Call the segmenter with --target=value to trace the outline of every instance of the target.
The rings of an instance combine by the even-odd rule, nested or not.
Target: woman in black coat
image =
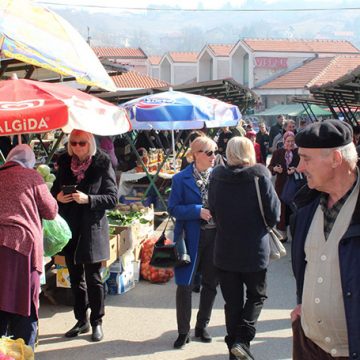
[[[217,231],[215,240],[214,261],[219,273],[221,290],[225,301],[225,317],[227,332],[225,339],[230,352],[230,359],[253,359],[250,349],[250,342],[255,336],[256,330],[255,326],[266,298],[266,274],[269,261],[269,239],[258,204],[254,178],[258,177],[263,206],[266,220],[269,226],[274,226],[280,218],[280,203],[272,184],[270,173],[263,164],[256,164],[254,147],[251,141],[244,137],[234,137],[228,143],[226,152],[227,166],[219,166],[214,169],[210,178],[209,197],[209,207],[216,223]],[[246,301],[244,304],[244,287],[246,287]]]
[[[99,341],[103,339],[102,324],[102,318],[104,314],[104,289],[100,274],[101,262],[109,258],[109,229],[105,211],[116,206],[117,198],[117,190],[115,176],[110,159],[103,151],[96,149],[96,143],[92,134],[79,130],[73,130],[69,136],[68,151],[58,159],[58,173],[51,192],[56,198],[59,204],[59,212],[68,223],[72,233],[72,238],[63,251],[69,271],[71,286],[74,298],[74,311],[77,324],[64,335],[68,337],[74,337],[81,333],[89,332],[90,328],[86,309],[91,308],[90,322],[92,329],[92,341]]]

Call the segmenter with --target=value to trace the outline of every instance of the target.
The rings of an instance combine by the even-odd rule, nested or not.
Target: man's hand
[[[301,304],[298,304],[291,313],[290,315],[291,317],[291,321],[293,322],[298,318],[301,316]]]

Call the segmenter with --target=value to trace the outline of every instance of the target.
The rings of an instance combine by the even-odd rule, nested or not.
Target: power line
[[[179,12],[303,12],[314,11],[318,12],[323,11],[356,11],[360,10],[360,7],[349,7],[327,8],[296,8],[292,9],[288,8],[274,9],[206,9],[172,8],[144,7],[134,7],[112,6],[103,5],[85,4],[70,4],[58,2],[56,3],[44,1],[39,1],[36,3],[40,3],[46,5],[59,6],[76,7],[87,8],[110,9],[114,9],[130,11],[156,11]]]

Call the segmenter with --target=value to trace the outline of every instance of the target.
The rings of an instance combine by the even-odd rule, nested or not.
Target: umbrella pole
[[[175,141],[174,131],[173,129],[171,130],[172,144],[173,160],[173,168],[175,172],[176,169],[176,158]]]
[[[18,136],[18,144],[22,144],[22,139],[21,134],[16,135]]]

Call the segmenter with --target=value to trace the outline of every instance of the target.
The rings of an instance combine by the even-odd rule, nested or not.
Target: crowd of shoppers
[[[292,242],[291,258],[297,289],[297,305],[291,314],[293,334],[293,360],[356,359],[360,353],[358,263],[360,259],[359,236],[359,174],[356,148],[358,137],[350,125],[339,120],[329,120],[304,125],[295,133],[294,124],[280,116],[269,135],[263,123],[257,135],[249,125],[242,137],[224,128],[222,156],[218,155],[216,142],[200,132],[191,137],[190,148],[182,171],[173,176],[168,212],[175,219],[174,242],[184,237],[191,259],[191,264],[175,269],[177,337],[172,347],[181,349],[191,340],[190,327],[192,308],[192,292],[196,274],[200,274],[201,284],[200,301],[195,326],[195,338],[205,343],[213,341],[208,329],[218,284],[225,301],[226,342],[230,360],[244,360],[255,359],[251,345],[256,335],[256,324],[267,296],[267,268],[269,264],[269,235],[263,220],[257,199],[255,179],[259,182],[266,223],[283,231],[290,225]],[[101,263],[109,258],[109,233],[105,211],[114,207],[118,199],[114,169],[117,165],[110,159],[114,149],[108,144],[101,144],[109,155],[98,148],[93,134],[74,129],[69,136],[66,151],[57,160],[57,178],[50,193],[41,176],[34,169],[35,155],[28,145],[17,145],[8,153],[5,164],[0,167],[0,180],[3,187],[0,196],[0,254],[2,269],[0,273],[0,335],[22,338],[33,348],[36,340],[39,302],[40,275],[43,271],[43,259],[41,219],[54,219],[58,212],[67,220],[73,236],[63,251],[69,271],[76,323],[64,336],[72,338],[92,330],[91,341],[103,340],[102,321],[105,313],[104,288],[100,275]],[[283,199],[285,186],[292,179],[307,178],[296,193],[290,206]],[[266,168],[269,145],[273,144],[278,136],[283,144],[273,151],[269,164]],[[275,187],[272,183],[271,172],[275,179]]]

